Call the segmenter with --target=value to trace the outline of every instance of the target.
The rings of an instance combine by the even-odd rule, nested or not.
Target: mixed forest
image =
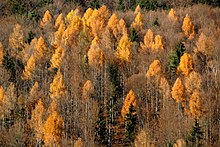
[[[19,0],[0,0],[0,146],[36,146],[93,147],[97,146],[114,147],[126,146],[143,147],[220,147],[220,141],[220,14],[219,1],[211,0],[189,0],[185,1],[157,0],[95,0],[91,1],[85,0],[80,1],[68,0],[29,0],[25,1]]]

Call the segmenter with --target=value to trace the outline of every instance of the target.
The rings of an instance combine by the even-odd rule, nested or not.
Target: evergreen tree
[[[201,142],[203,138],[203,135],[202,128],[199,124],[198,120],[196,118],[194,121],[194,125],[192,129],[188,140],[189,146],[194,147],[198,147],[202,145]]]

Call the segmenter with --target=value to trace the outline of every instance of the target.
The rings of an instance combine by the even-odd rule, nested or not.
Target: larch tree
[[[51,68],[58,68],[56,69],[60,68],[60,67],[62,63],[62,61],[64,57],[65,53],[64,54],[64,49],[60,47],[58,47],[55,51],[55,52],[52,56],[50,60],[51,64]]]
[[[194,118],[198,118],[197,119],[201,117],[202,111],[202,105],[200,92],[197,90],[195,90],[190,98],[189,102],[189,106],[190,112]]]
[[[40,37],[37,41],[36,45],[34,49],[34,56],[37,61],[47,58],[44,56],[46,56],[48,52],[48,47],[47,49],[46,44],[43,38],[44,37]]]
[[[57,73],[54,77],[53,81],[50,85],[50,98],[54,101],[59,101],[62,97],[66,95],[66,88],[65,88],[63,76],[59,68],[57,72]]]
[[[140,130],[136,136],[134,143],[134,146],[137,147],[156,147],[152,144],[154,143],[151,143],[150,136],[149,132],[145,129],[144,128]]]
[[[116,54],[117,60],[118,58],[121,63],[130,62],[131,60],[132,55],[131,51],[132,43],[128,37],[127,35],[123,35],[119,42],[119,43],[116,50]]]
[[[96,36],[92,41],[91,46],[90,44],[90,49],[88,51],[88,59],[89,65],[93,66],[97,68],[98,68],[104,63],[105,59],[104,53],[103,52],[100,47],[100,41],[98,37]]]
[[[29,58],[29,59],[26,66],[25,67],[25,68],[23,72],[22,79],[29,80],[31,80],[32,79],[35,68],[35,59],[33,55]]]
[[[84,145],[82,139],[83,138],[79,138],[75,141],[74,146],[75,147],[83,147]]]
[[[141,12],[142,10],[139,4],[138,4],[135,9],[134,14],[137,14]]]
[[[62,37],[66,29],[66,27],[64,23],[61,23],[58,28],[58,29],[54,34],[54,40],[53,45],[55,48],[59,46],[61,46],[62,41]]]
[[[143,26],[142,20],[142,16],[140,12],[136,15],[134,22],[131,24],[131,29],[135,29],[137,31],[141,31],[142,29],[142,24]]]
[[[23,49],[24,45],[23,31],[21,25],[17,24],[16,24],[13,29],[13,32],[10,34],[9,39],[9,47],[11,48],[10,52],[13,57],[17,57],[20,50],[21,51]]]
[[[202,32],[199,37],[199,38],[196,43],[196,47],[194,49],[195,53],[201,52],[203,54],[207,56],[210,55],[210,56],[213,55],[214,47],[214,43],[211,37],[207,36]]]
[[[83,22],[84,25],[88,27],[89,25],[90,27],[90,18],[92,15],[94,10],[92,8],[88,8],[84,14],[82,18]]]
[[[162,36],[158,35],[156,35],[154,39],[154,42],[151,47],[153,52],[157,52],[165,50],[164,49],[163,43]]]
[[[84,102],[88,102],[91,97],[91,96],[94,92],[94,87],[93,83],[89,80],[87,80],[83,86],[82,89],[82,98]]]
[[[160,79],[159,88],[160,93],[167,98],[169,98],[171,95],[170,86],[167,80],[163,75]]]
[[[171,8],[168,14],[168,18],[174,21],[177,21],[177,18],[175,10],[172,8]]]
[[[144,51],[151,48],[154,43],[154,34],[152,30],[150,29],[148,29],[144,37],[144,42],[142,43],[141,41],[140,45],[142,50]]]
[[[2,65],[2,63],[4,55],[4,48],[1,42],[0,43],[0,65]]]
[[[81,18],[78,16],[73,16],[73,18],[71,22],[63,34],[62,39],[62,43],[67,46],[70,46],[77,43],[78,41],[78,36],[83,28],[83,24]]]
[[[182,26],[182,29],[186,37],[190,40],[194,38],[195,32],[194,25],[191,20],[191,19],[188,14],[187,14],[184,19]]]
[[[172,98],[176,100],[177,102],[181,102],[183,104],[184,103],[186,99],[185,98],[184,92],[185,92],[184,86],[180,78],[177,78],[172,88]]]
[[[44,15],[40,23],[40,25],[42,28],[49,24],[51,22],[52,18],[51,14],[50,13],[48,9],[44,14]]]
[[[174,143],[173,147],[188,147],[186,145],[186,141],[183,139],[179,139],[175,142],[177,143]]]
[[[113,34],[115,38],[117,38],[119,31],[120,28],[118,27],[119,25],[119,20],[116,14],[114,13],[113,13],[108,22],[107,28],[108,27],[110,29]]]
[[[125,23],[124,19],[120,19],[119,21],[119,25],[120,31],[121,36],[126,35],[127,35],[127,31],[126,22]]]
[[[177,68],[177,73],[181,73],[185,76],[188,76],[193,70],[193,60],[190,54],[188,53],[184,53],[182,57],[181,55],[179,66]]]
[[[122,117],[125,117],[129,112],[130,104],[131,106],[132,104],[135,109],[137,105],[136,100],[135,94],[133,90],[130,90],[126,97],[124,101],[123,108],[122,106],[121,113]]]
[[[100,38],[100,36],[104,31],[104,30],[107,25],[110,14],[109,10],[108,9],[104,4],[103,6],[102,6],[97,10],[95,9],[92,14],[93,15],[89,18],[88,22],[89,21],[90,26],[92,30],[92,32],[94,36],[99,36]]]
[[[59,146],[61,142],[64,126],[64,122],[61,116],[55,111],[51,113],[46,120],[46,121],[44,125],[44,133],[43,140],[45,144],[45,146]]]
[[[74,16],[79,16],[79,12],[80,12],[78,8],[74,9],[76,10],[71,10],[66,16],[65,21],[67,24],[71,24],[71,23],[74,18]]]
[[[43,139],[44,132],[43,128],[44,130],[44,124],[43,117],[45,114],[46,110],[43,103],[41,99],[39,99],[37,104],[36,104],[35,108],[32,112],[31,119],[29,122],[30,127],[34,130],[35,134],[34,132],[36,138],[38,142]]]
[[[185,76],[184,82],[184,86],[185,84],[186,92],[189,94],[187,95],[192,95],[193,91],[197,90],[201,90],[202,84],[202,78],[200,74],[198,72],[192,71],[186,78]]]
[[[1,119],[10,114],[11,112],[11,110],[13,110],[15,106],[16,100],[15,90],[15,86],[12,84],[10,84],[5,91],[4,89],[1,85],[0,88],[0,119]]]
[[[154,60],[152,64],[151,62],[151,65],[150,65],[148,70],[146,74],[146,77],[149,78],[153,76],[159,76],[160,77],[162,73],[162,66],[160,61],[158,60]]]
[[[56,19],[54,28],[55,26],[56,29],[60,27],[61,24],[64,24],[63,16],[62,12],[61,15],[60,13]]]

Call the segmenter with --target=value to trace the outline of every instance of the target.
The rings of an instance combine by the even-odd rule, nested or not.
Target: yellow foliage
[[[130,62],[131,58],[131,51],[132,43],[128,37],[127,35],[123,35],[119,42],[119,43],[116,50],[116,56],[122,63],[126,62]]]
[[[38,82],[35,82],[35,83],[31,89],[29,93],[29,97],[31,97],[31,98],[36,95],[39,89],[39,85]]]
[[[61,45],[61,43],[62,37],[66,28],[64,23],[61,23],[59,26],[58,30],[54,33],[54,37],[55,39],[53,45],[56,47]]]
[[[71,46],[72,44],[76,44],[78,39],[78,36],[83,28],[83,24],[81,19],[77,16],[73,16],[73,18],[70,24],[65,31],[62,37],[62,43],[63,43],[68,46]]]
[[[65,96],[66,92],[66,89],[64,83],[63,76],[60,70],[60,68],[57,72],[57,73],[54,77],[53,81],[50,85],[50,95],[51,99],[56,101],[59,100],[64,96]]]
[[[127,30],[125,21],[122,19],[120,19],[119,22],[119,26],[120,30],[119,30],[121,35],[124,36],[122,35],[127,35]]]
[[[18,24],[17,23],[13,29],[13,31],[10,35],[9,40],[9,46],[11,49],[11,51],[10,52],[13,57],[17,57],[19,50],[19,49],[23,49],[24,45],[23,32],[23,31],[20,25]]]
[[[2,63],[4,54],[3,50],[4,52],[4,48],[1,42],[0,43],[0,65],[2,65]]]
[[[98,67],[104,63],[105,59],[103,52],[100,48],[99,45],[99,38],[96,36],[93,40],[91,44],[90,48],[88,52],[88,61],[91,66]]]
[[[157,52],[161,50],[164,50],[162,39],[162,36],[158,35],[157,34],[154,40],[154,42],[151,47],[154,52]]]
[[[50,23],[52,19],[52,17],[49,11],[50,10],[47,10],[44,15],[40,23],[40,25],[42,28]]]
[[[91,81],[89,80],[87,80],[83,86],[82,91],[82,97],[84,102],[88,102],[88,101],[91,96],[92,93],[93,95],[94,91],[94,87]]]
[[[72,22],[75,16],[79,16],[79,12],[80,12],[78,8],[74,9],[76,10],[71,10],[67,15],[65,19],[66,23],[69,24]]]
[[[60,14],[59,15],[57,18],[55,22],[55,28],[59,28],[61,24],[64,24],[63,17],[62,13]]]
[[[46,111],[46,110],[43,103],[41,99],[39,99],[37,104],[36,104],[35,108],[32,112],[31,119],[29,123],[31,127],[35,132],[36,133],[34,133],[37,140],[43,139],[43,116]]]
[[[161,94],[162,92],[163,96],[166,96],[164,97],[169,98],[171,94],[170,91],[170,86],[166,78],[165,77],[161,77],[160,79],[159,88]]]
[[[194,26],[188,14],[185,16],[182,27],[182,29],[186,37],[187,35],[188,39],[193,39],[195,34]]]
[[[38,40],[34,49],[34,56],[36,60],[39,60],[44,59],[47,54],[48,50],[45,43],[44,39],[43,39],[41,36]]]
[[[155,147],[153,143],[151,143],[150,136],[146,129],[143,129],[139,131],[135,139],[134,144],[135,147]]]
[[[177,21],[176,13],[172,7],[171,10],[169,12],[168,16],[171,20],[176,21]]]
[[[154,60],[152,64],[149,66],[149,70],[147,72],[146,77],[149,78],[152,76],[160,76],[162,73],[162,66],[160,61],[158,60]]]
[[[62,133],[64,128],[64,124],[63,120],[59,114],[55,111],[51,113],[48,117],[44,125],[44,135],[43,139],[45,144],[45,146],[55,146],[53,145],[59,146],[60,144],[60,142],[62,138]]]
[[[30,46],[29,44],[25,44],[25,46],[21,52],[21,55],[22,59],[21,59],[24,64],[26,64],[29,59],[31,56],[33,52],[38,40],[36,39],[38,38],[33,38],[31,42],[30,41]]]
[[[138,6],[135,8],[134,14],[137,14],[141,12],[141,8],[140,5],[136,5]]]
[[[181,56],[179,65],[177,69],[177,73],[181,73],[185,76],[187,76],[191,73],[189,72],[192,72],[193,68],[193,61],[191,55],[187,53],[185,53]]]
[[[32,79],[33,73],[35,69],[35,59],[33,55],[29,58],[29,59],[26,66],[25,65],[25,70],[24,68],[22,79],[24,79],[28,80]]]
[[[4,90],[2,86],[0,86],[0,117],[1,119],[5,117],[5,116],[10,114],[11,112],[12,109],[13,111],[16,101],[15,88],[13,84],[10,84],[6,91]]]
[[[212,39],[204,34],[205,33],[201,33],[197,42],[196,43],[196,47],[194,49],[195,52],[200,52],[205,55],[213,55],[214,45],[214,43]]]
[[[130,90],[125,99],[124,102],[121,112],[121,114],[124,118],[125,116],[129,111],[130,105],[133,105],[135,108],[137,104],[136,103],[135,92],[134,94],[133,90]]]
[[[189,102],[190,113],[196,118],[199,118],[201,116],[202,110],[202,104],[200,98],[201,100],[200,95],[200,94],[198,90],[195,90],[192,95]]]
[[[62,61],[62,60],[64,56],[64,52],[63,48],[59,47],[55,50],[55,52],[52,56],[50,62],[51,60],[51,68],[60,68]]]
[[[108,25],[107,26],[112,32],[115,37],[116,38],[117,38],[119,31],[120,27],[119,29],[119,21],[117,15],[114,13],[113,13],[108,22]]]
[[[104,32],[105,27],[107,26],[108,20],[110,14],[109,11],[105,5],[104,5],[97,10],[95,9],[92,14],[92,16],[88,19],[88,23],[90,26],[92,30],[92,34],[95,36],[100,36],[102,32]]]
[[[142,16],[140,12],[136,15],[134,22],[131,24],[131,29],[133,29],[133,28],[137,31],[141,31],[142,29],[142,24],[143,26],[142,21]]]
[[[91,17],[93,13],[93,9],[89,8],[88,8],[84,14],[82,18],[83,23],[84,31],[88,29],[90,26],[90,17]]]
[[[76,142],[74,143],[74,147],[83,147],[83,142],[81,138],[78,138]]]
[[[142,41],[140,45],[143,50],[150,49],[154,43],[154,35],[152,30],[150,29],[149,28],[144,37],[144,43],[142,43]]]
[[[185,78],[185,82],[184,80],[186,90],[189,95],[191,95],[193,91],[198,90],[200,90],[202,85],[202,79],[200,74],[194,71],[193,71],[186,77]]]
[[[178,102],[184,102],[185,101],[184,94],[184,90],[185,92],[184,86],[182,82],[179,78],[177,78],[172,88],[172,98],[176,100]]]

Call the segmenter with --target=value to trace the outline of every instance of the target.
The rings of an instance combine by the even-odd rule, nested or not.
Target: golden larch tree
[[[82,19],[85,26],[88,26],[86,27],[90,26],[90,18],[92,15],[94,10],[92,8],[88,8],[84,14]]]
[[[135,108],[137,106],[136,101],[136,99],[135,94],[133,90],[130,90],[125,99],[124,102],[123,106],[121,110],[121,114],[124,118],[129,111],[130,105],[133,105]]]
[[[186,37],[188,37],[188,39],[193,39],[195,34],[194,26],[191,20],[191,19],[188,14],[187,14],[184,19],[182,26],[182,29]]]
[[[1,85],[0,88],[0,117],[1,119],[10,114],[11,112],[11,110],[13,110],[15,106],[16,100],[15,90],[15,86],[12,84],[11,84],[7,87],[6,91]]]
[[[45,114],[46,110],[43,103],[41,99],[39,99],[37,104],[36,104],[35,108],[32,112],[31,119],[29,122],[30,127],[34,130],[35,133],[34,133],[37,140],[39,141],[43,139],[44,131],[44,124],[43,117]]]
[[[100,42],[99,38],[96,36],[92,41],[91,46],[90,44],[90,49],[88,51],[88,59],[89,65],[93,66],[98,68],[99,67],[104,63],[105,59],[103,51],[101,49],[99,44]]]
[[[62,138],[62,134],[64,127],[64,122],[60,115],[55,111],[51,113],[48,117],[44,125],[44,135],[43,139],[45,144],[45,146],[59,146]]]
[[[2,65],[2,63],[4,55],[4,48],[1,42],[0,43],[0,65]]]
[[[142,43],[141,41],[140,45],[142,50],[146,50],[151,48],[154,43],[154,34],[152,30],[150,29],[148,29],[144,37],[144,42]]]
[[[137,31],[141,31],[142,29],[142,24],[143,26],[142,20],[142,16],[140,12],[136,15],[134,22],[131,24],[131,29],[135,29]]]
[[[195,46],[194,51],[197,52],[195,53],[200,52],[205,55],[211,55],[209,56],[213,55],[214,47],[214,43],[212,38],[207,36],[202,32],[199,37],[199,38],[196,43],[196,48]]]
[[[55,26],[53,27],[58,28],[59,28],[61,24],[64,24],[63,16],[62,12],[61,14],[59,14],[55,22]]]
[[[172,8],[171,8],[168,14],[168,16],[171,20],[176,21],[177,21],[177,18],[175,10]]]
[[[201,90],[202,82],[202,78],[200,74],[198,72],[192,71],[186,78],[185,76],[184,82],[186,90],[189,96],[190,95],[193,93],[193,91],[197,90]]]
[[[55,52],[52,56],[50,61],[51,63],[51,68],[60,68],[62,61],[62,60],[64,56],[64,49],[60,47],[58,47],[55,51]]]
[[[116,56],[122,63],[126,62],[130,62],[131,60],[132,53],[131,52],[132,42],[128,37],[127,35],[123,35],[119,42],[119,43],[116,50]]]
[[[94,36],[99,36],[100,38],[100,36],[104,31],[104,30],[107,25],[110,14],[109,10],[108,9],[104,4],[103,6],[102,6],[97,10],[95,9],[92,14],[93,15],[89,18],[88,22],[89,21],[90,26],[92,30],[92,32]]]
[[[114,13],[113,13],[108,22],[107,28],[108,27],[110,29],[116,39],[119,33],[119,26],[118,28],[119,24],[119,21],[117,15]]]
[[[185,100],[184,92],[185,92],[184,86],[180,78],[177,78],[172,88],[172,98],[176,100],[177,102],[181,102],[181,103],[185,102],[186,98]]]
[[[23,72],[22,79],[29,80],[31,80],[32,79],[35,68],[35,59],[33,55],[29,58],[29,59],[26,66],[25,67],[25,68]]]
[[[142,10],[139,4],[138,4],[135,9],[134,14],[137,14],[141,12]]]
[[[83,24],[81,18],[78,16],[73,16],[73,18],[70,24],[65,31],[62,37],[62,42],[64,45],[71,46],[72,44],[76,44],[78,41],[78,36],[83,28]]]
[[[55,48],[61,45],[62,41],[62,37],[66,29],[66,27],[64,23],[61,23],[59,26],[58,30],[54,33],[54,41],[53,45]]]
[[[87,80],[83,86],[82,89],[82,98],[84,102],[88,102],[88,101],[93,93],[94,93],[94,87],[93,83],[89,80]]]
[[[195,90],[190,98],[189,102],[189,106],[190,112],[191,113],[193,117],[198,118],[200,118],[202,111],[202,105],[201,101],[200,92],[197,90]]]
[[[126,35],[127,35],[127,31],[126,22],[125,23],[124,19],[120,19],[119,21],[119,25],[120,31],[119,29],[121,36]]]
[[[170,86],[166,78],[164,76],[160,78],[159,89],[160,93],[167,98],[169,98],[171,94],[170,87]]]
[[[40,25],[42,28],[50,23],[52,19],[52,17],[48,9],[44,14],[44,15],[40,23]]]
[[[80,11],[77,7],[75,10],[71,10],[66,16],[65,20],[67,24],[70,24],[74,18],[74,16],[79,16]]]
[[[174,143],[173,147],[188,147],[186,145],[186,141],[183,139],[179,139],[175,142],[177,143]]]
[[[11,48],[10,51],[10,52],[13,57],[17,57],[20,50],[22,50],[24,48],[24,44],[23,31],[21,25],[18,24],[17,23],[13,29],[13,32],[10,34],[9,39],[9,47]]]
[[[36,45],[34,49],[34,56],[37,61],[38,59],[38,61],[47,58],[44,56],[46,56],[48,52],[48,47],[47,49],[46,44],[43,38],[44,37],[40,37],[37,41]]]
[[[189,53],[185,53],[181,56],[179,66],[177,68],[177,73],[181,73],[185,76],[188,76],[190,73],[191,72],[193,71],[193,61],[192,57]]]
[[[157,52],[165,50],[164,49],[163,43],[162,36],[158,35],[156,35],[154,41],[154,42],[151,47],[153,52]]]
[[[66,88],[65,88],[63,76],[59,68],[57,72],[57,73],[54,77],[53,81],[50,85],[50,95],[51,99],[56,101],[61,99],[64,95],[65,97],[66,92]]]
[[[158,60],[154,60],[152,64],[151,62],[151,65],[150,65],[146,75],[147,78],[149,78],[153,76],[161,76],[162,72],[162,66],[160,61]]]

